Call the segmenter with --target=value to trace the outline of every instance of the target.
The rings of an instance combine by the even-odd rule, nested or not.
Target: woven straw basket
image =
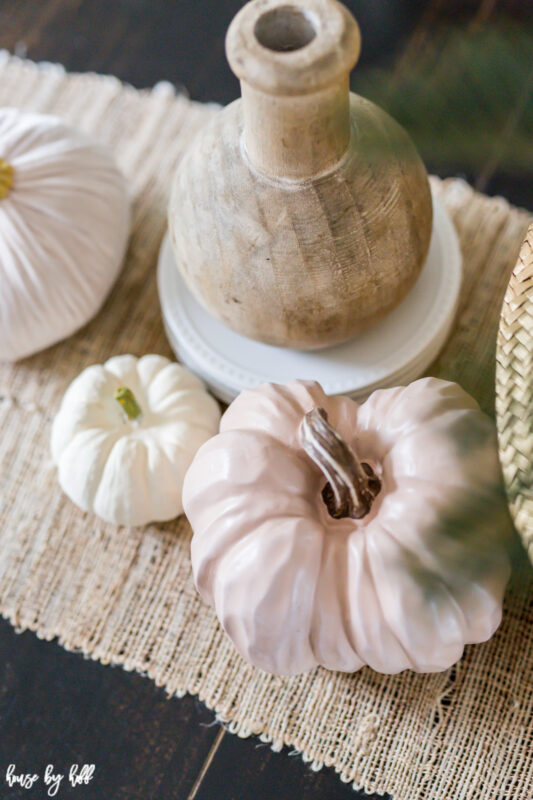
[[[528,230],[506,292],[502,309],[497,347],[496,384],[496,404],[500,457],[511,513],[516,527],[533,563],[533,223]]]

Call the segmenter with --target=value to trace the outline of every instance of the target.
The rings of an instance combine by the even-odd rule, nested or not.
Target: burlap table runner
[[[49,456],[50,423],[68,383],[86,366],[123,352],[171,354],[161,325],[154,268],[164,225],[169,179],[183,150],[195,132],[215,110],[187,101],[165,84],[141,93],[114,80],[91,75],[67,75],[60,67],[37,66],[0,54],[0,103],[59,114],[109,143],[128,177],[134,199],[133,230],[126,266],[102,313],[79,334],[33,358],[0,369],[0,611],[18,627],[31,629],[46,639],[57,637],[66,648],[146,674],[173,694],[196,693],[234,733],[244,736],[257,732],[277,750],[285,744],[297,749],[315,768],[332,764],[344,780],[371,792],[389,792],[398,800],[437,800],[467,798],[530,798],[533,784],[532,738],[533,666],[532,592],[509,591],[503,625],[488,644],[470,647],[459,665],[441,674],[381,676],[367,668],[351,676],[319,669],[301,677],[278,680],[244,664],[220,629],[212,611],[200,602],[192,584],[189,557],[190,529],[185,519],[141,529],[115,528],[80,512],[59,490]],[[465,276],[460,313],[454,334],[431,373],[461,382],[492,413],[495,338],[501,300],[529,218],[500,199],[482,197],[461,181],[448,180],[437,187],[458,228],[464,256]]]

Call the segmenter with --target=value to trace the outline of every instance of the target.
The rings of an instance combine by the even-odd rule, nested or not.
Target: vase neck
[[[270,177],[300,180],[310,178],[331,170],[347,150],[350,134],[349,105],[349,73],[359,56],[360,38],[358,25],[347,9],[335,0],[251,0],[236,16],[230,26],[226,40],[226,51],[230,65],[241,82],[244,114],[244,145],[252,167]]]
[[[267,94],[241,81],[244,124],[244,144],[247,156],[253,168],[266,176],[279,179],[305,180],[331,171],[344,155],[349,145],[350,133],[349,98],[349,82],[347,74],[342,80],[338,80],[335,84],[312,93],[298,96],[284,96]]]

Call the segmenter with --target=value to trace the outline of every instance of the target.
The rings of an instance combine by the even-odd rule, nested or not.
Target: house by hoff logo
[[[31,789],[42,780],[43,783],[47,790],[47,797],[57,797],[60,789],[66,778],[71,787],[78,787],[89,784],[94,775],[95,769],[95,764],[89,764],[81,765],[75,764],[71,765],[68,774],[56,772],[53,764],[48,764],[42,776],[36,773],[18,773],[15,764],[10,764],[6,771],[5,779],[9,787],[19,786],[22,789]]]

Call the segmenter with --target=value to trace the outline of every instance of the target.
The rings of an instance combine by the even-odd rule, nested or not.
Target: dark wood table
[[[15,763],[18,772],[43,773],[47,764],[64,774],[72,764],[96,764],[95,774],[88,786],[69,789],[65,778],[56,797],[103,800],[293,800],[356,800],[365,796],[342,784],[332,769],[313,773],[294,752],[275,753],[256,738],[240,740],[223,729],[196,698],[170,699],[143,676],[102,665],[64,651],[56,642],[42,642],[29,632],[17,635],[7,622],[0,621],[0,798],[45,798],[41,780],[33,789],[9,788],[5,780],[7,765]],[[531,3],[523,1],[413,0],[346,0],[360,22],[365,46],[352,85],[391,110],[410,130],[430,168],[440,174],[462,174],[482,191],[504,194],[513,202],[533,209],[533,71],[532,67],[533,19]],[[238,96],[238,85],[225,63],[223,42],[226,27],[242,3],[237,0],[0,0],[0,47],[35,60],[61,61],[69,70],[110,72],[140,88],[164,79],[186,86],[193,99],[226,103]]]

